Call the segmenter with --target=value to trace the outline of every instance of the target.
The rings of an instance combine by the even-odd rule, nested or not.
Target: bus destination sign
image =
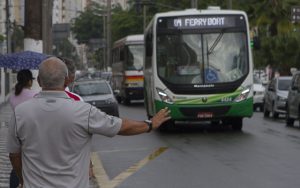
[[[245,19],[244,17],[239,15],[240,16],[204,16],[182,17],[170,18],[172,17],[164,18],[159,18],[158,21],[159,28],[177,29],[195,29],[216,28],[227,28],[240,27],[244,27],[245,25]]]

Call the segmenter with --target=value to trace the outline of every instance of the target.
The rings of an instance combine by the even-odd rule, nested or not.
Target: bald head
[[[52,57],[45,60],[40,64],[39,69],[39,74],[38,79],[39,83],[43,90],[64,90],[64,88],[65,80],[68,75],[68,71],[66,65],[59,59],[55,57]]]

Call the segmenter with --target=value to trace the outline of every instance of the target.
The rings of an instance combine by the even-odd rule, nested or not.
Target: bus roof
[[[121,45],[136,44],[143,44],[144,42],[144,35],[142,34],[139,34],[135,35],[129,35],[125,37],[114,42],[114,47],[117,46]]]
[[[219,9],[201,9],[203,10],[195,9],[186,9],[184,10],[172,11],[160,13],[157,13],[155,16],[155,18],[160,17],[166,17],[177,16],[194,15],[201,15],[201,14],[205,15],[209,15],[224,14],[224,15],[229,14],[227,15],[241,14],[245,15],[247,14],[243,11],[239,10],[235,10]]]

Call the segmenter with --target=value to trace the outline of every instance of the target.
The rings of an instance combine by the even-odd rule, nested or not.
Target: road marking
[[[117,176],[111,180],[109,178],[98,155],[96,152],[93,152],[91,157],[94,164],[94,171],[96,180],[99,187],[104,188],[113,188],[117,186],[130,176],[139,170],[144,166],[167,150],[169,148],[165,147],[160,147],[152,153],[123,172],[122,172]]]

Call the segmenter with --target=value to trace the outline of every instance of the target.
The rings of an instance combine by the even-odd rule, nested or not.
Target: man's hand
[[[163,109],[161,109],[156,115],[155,114],[151,120],[152,122],[153,129],[157,129],[160,125],[171,118],[170,115],[170,111],[167,107]]]
[[[122,121],[122,125],[120,130],[118,134],[121,135],[135,135],[147,132],[149,131],[149,127],[147,123],[143,121],[138,121],[126,119],[123,118]],[[168,108],[165,108],[161,110],[156,114],[155,114],[151,120],[152,122],[152,129],[156,129],[163,123],[171,118],[169,115],[170,111],[169,112]]]

